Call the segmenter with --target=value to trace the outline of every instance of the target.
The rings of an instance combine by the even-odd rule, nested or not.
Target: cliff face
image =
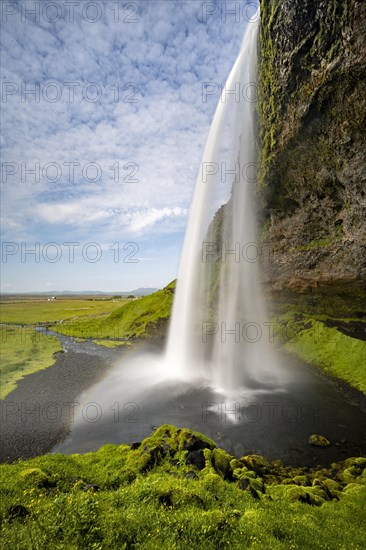
[[[265,213],[262,223],[262,241],[272,253],[265,267],[265,279],[276,287],[302,288],[329,282],[362,281],[366,279],[366,66],[366,2],[353,0],[261,0],[260,57],[259,69],[260,97],[258,109],[260,125],[261,155],[258,194]]]

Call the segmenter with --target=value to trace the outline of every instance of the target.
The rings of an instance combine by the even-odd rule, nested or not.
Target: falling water
[[[267,380],[271,372],[271,355],[268,349],[269,329],[259,283],[258,264],[259,248],[256,244],[253,198],[256,168],[256,144],[255,99],[257,68],[257,48],[259,19],[258,14],[248,24],[240,52],[222,92],[209,134],[197,180],[183,247],[166,354],[166,364],[171,373],[190,379],[197,377],[206,379],[218,389],[230,392]]]
[[[255,241],[255,223],[253,193],[255,186],[256,147],[254,87],[249,85],[256,82],[256,69],[258,26],[253,21],[248,26],[239,56],[228,79],[213,121],[196,187],[184,245],[167,348],[164,358],[148,349],[137,349],[119,360],[103,380],[80,397],[69,436],[53,452],[79,453],[96,450],[104,443],[129,443],[140,441],[151,433],[152,427],[167,423],[200,431],[213,438],[226,450],[239,456],[252,452],[301,464],[313,464],[314,456],[307,441],[310,433],[327,433],[331,440],[346,436],[351,449],[357,448],[364,435],[358,428],[364,425],[361,411],[334,394],[326,382],[299,364],[275,359],[269,344],[265,309],[259,285],[259,277]],[[343,456],[344,450],[331,445],[323,459],[328,463]],[[236,89],[240,84],[240,98],[224,92]],[[335,410],[342,411],[338,422],[333,419]],[[226,254],[233,249],[236,254]],[[295,417],[288,412],[295,410]]]

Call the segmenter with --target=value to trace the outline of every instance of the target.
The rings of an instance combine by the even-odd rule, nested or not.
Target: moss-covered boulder
[[[310,445],[318,447],[327,447],[331,446],[331,442],[324,436],[316,434],[312,434],[311,436],[310,434],[308,441]]]
[[[232,480],[233,476],[233,472],[231,466],[232,457],[227,452],[222,449],[217,448],[212,451],[211,458],[212,464],[216,472],[220,474],[223,478],[228,480]]]
[[[20,472],[19,477],[24,484],[29,487],[42,487],[48,484],[49,479],[47,474],[39,468],[28,468]]]

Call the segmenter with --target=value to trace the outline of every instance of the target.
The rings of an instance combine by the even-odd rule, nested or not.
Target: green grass
[[[175,281],[162,290],[136,300],[129,301],[103,318],[78,319],[73,321],[68,321],[52,328],[56,331],[69,336],[74,336],[86,338],[125,338],[129,339],[154,337],[161,336],[165,333],[166,327],[170,316],[174,293]]]
[[[334,328],[327,327],[319,317],[288,312],[279,318],[279,336],[285,340],[284,348],[297,356],[307,363],[317,366],[327,374],[341,379],[366,394],[366,342],[346,335]]]
[[[46,298],[30,298],[18,300],[6,300],[1,303],[1,323],[32,325],[39,323],[56,323],[51,327],[59,333],[77,337],[81,342],[86,338],[98,338],[94,343],[110,348],[131,346],[130,342],[113,340],[113,338],[144,338],[161,336],[165,333],[172,306],[175,281],[164,289],[148,296],[134,300],[97,300],[87,299],[83,300],[62,298],[48,302]],[[2,341],[0,379],[0,398],[3,398],[16,388],[16,382],[23,377],[52,365],[54,361],[54,353],[62,349],[57,337],[49,337],[39,333],[29,326],[25,327],[8,327],[1,327]]]
[[[49,455],[0,467],[0,525],[3,550],[28,549],[154,549],[158,548],[184,550],[188,548],[216,550],[221,548],[244,549],[313,549],[347,550],[364,548],[366,517],[366,459],[355,458],[333,465],[329,470],[318,468],[309,470],[286,468],[278,461],[271,463],[255,454],[235,459],[198,434],[168,426],[163,426],[134,450],[127,446],[106,445],[95,453],[68,456]],[[193,443],[204,449],[204,467],[201,471],[186,462],[187,450]],[[21,505],[24,517],[15,517]]]
[[[133,345],[129,342],[125,341],[111,340],[93,340],[93,343],[109,348],[127,347],[128,348],[132,346]]]
[[[0,399],[2,399],[16,388],[16,383],[25,376],[51,366],[55,362],[54,354],[62,349],[61,345],[57,337],[49,337],[37,332],[33,329],[29,328],[11,327],[0,327],[1,340],[0,359]]]
[[[58,298],[53,301],[47,301],[47,298],[30,298],[22,300],[11,300],[2,301],[0,305],[0,323],[28,324],[35,324],[39,322],[46,323],[56,322],[62,320],[71,319],[76,317],[95,316],[100,316],[107,315],[112,311],[120,307],[122,303],[128,302],[125,300],[121,300],[117,301],[97,299],[78,299]]]

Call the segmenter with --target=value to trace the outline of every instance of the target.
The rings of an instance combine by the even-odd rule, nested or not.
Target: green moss
[[[242,463],[237,459],[232,459],[230,462],[230,467],[233,472],[236,469],[240,469],[242,467]]]
[[[256,473],[250,470],[246,467],[240,467],[242,468],[237,468],[233,469],[233,477],[238,480],[246,478],[255,479],[256,477]]]
[[[182,439],[178,439],[184,430],[164,424],[134,450],[125,445],[105,445],[96,452],[83,455],[46,455],[25,461],[0,465],[0,525],[3,550],[34,548],[45,550],[52,548],[142,548],[152,550],[156,548],[192,548],[213,550],[219,548],[273,548],[292,547],[313,550],[315,541],[320,548],[361,548],[363,541],[362,525],[365,521],[366,480],[363,476],[366,460],[357,457],[335,464],[329,469],[309,469],[305,475],[301,468],[284,467],[279,461],[270,462],[256,454],[245,458],[249,466],[262,469],[263,477],[251,478],[242,486],[234,479],[226,479],[211,466],[202,470],[197,478],[189,480],[184,458],[188,451],[183,447],[206,441],[202,435],[185,429]],[[222,450],[205,448],[204,452],[208,460],[225,469],[243,463]],[[313,481],[313,487],[281,483],[284,473],[300,482],[301,475]],[[165,450],[148,470],[145,459],[165,444]],[[26,510],[25,519],[14,515],[17,505]]]
[[[333,240],[330,238],[326,238],[328,239],[315,239],[308,243],[308,244],[295,247],[294,249],[299,251],[314,250],[314,249],[326,247],[332,244],[333,244]]]
[[[277,500],[285,500],[291,502],[299,502],[309,504],[315,506],[319,506],[323,504],[325,500],[323,499],[322,494],[312,488],[308,488],[306,489],[297,485],[279,485],[272,488],[269,492],[272,497]]]
[[[334,493],[338,492],[337,493],[341,491],[341,488],[339,484],[333,480],[329,479],[326,479],[321,483],[328,488],[328,490]]]
[[[39,468],[28,468],[20,472],[19,477],[22,481],[24,481],[27,486],[34,487],[40,487],[48,481],[48,475]]]
[[[316,434],[313,434],[309,436],[309,444],[318,447],[329,447],[332,443],[324,436]]]
[[[308,477],[303,475],[297,475],[299,476],[294,476],[294,478],[292,480],[294,484],[302,486],[308,486],[310,483]]]
[[[212,464],[216,472],[220,474],[224,479],[231,479],[232,475],[232,470],[230,462],[231,462],[232,458],[227,452],[221,449],[213,449],[211,456]]]
[[[184,428],[176,432],[176,437],[178,444],[179,450],[197,450],[205,448],[213,449],[217,446],[211,439],[204,435],[194,431]]]

